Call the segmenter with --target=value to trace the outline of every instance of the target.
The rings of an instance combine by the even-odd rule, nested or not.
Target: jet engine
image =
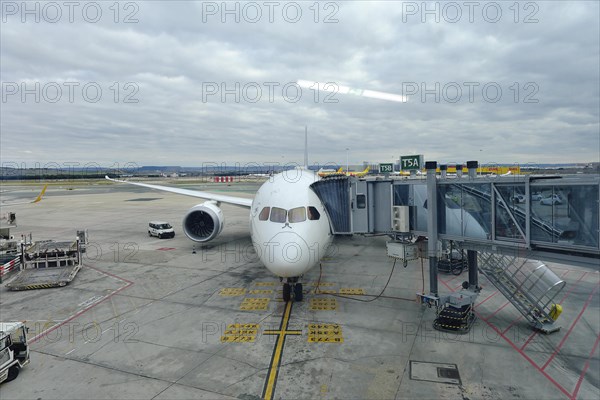
[[[217,205],[215,201],[208,201],[206,202],[192,207],[185,216],[183,220],[183,230],[187,237],[196,242],[206,242],[215,238],[222,230],[224,223],[224,219],[222,210]]]

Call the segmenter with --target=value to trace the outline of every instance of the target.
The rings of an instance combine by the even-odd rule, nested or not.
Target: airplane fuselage
[[[299,277],[315,266],[325,254],[332,241],[329,221],[324,207],[317,195],[310,189],[310,185],[320,179],[314,172],[304,169],[297,169],[282,172],[273,176],[259,188],[253,200],[250,212],[250,232],[254,247],[262,263],[274,274],[283,278]]]

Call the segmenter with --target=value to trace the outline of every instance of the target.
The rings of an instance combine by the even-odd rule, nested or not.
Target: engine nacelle
[[[222,231],[224,223],[224,219],[222,210],[213,201],[209,201],[195,206],[190,209],[183,220],[183,230],[187,237],[196,242],[206,242],[215,238]]]

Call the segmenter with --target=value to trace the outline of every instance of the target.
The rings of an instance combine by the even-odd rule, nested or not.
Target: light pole
[[[346,148],[346,172],[349,172],[349,160],[348,156],[349,148]]]

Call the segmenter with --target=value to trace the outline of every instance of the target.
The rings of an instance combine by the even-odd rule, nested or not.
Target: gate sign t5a
[[[400,156],[400,166],[402,170],[419,170],[423,169],[423,155],[410,155],[406,156]]]

